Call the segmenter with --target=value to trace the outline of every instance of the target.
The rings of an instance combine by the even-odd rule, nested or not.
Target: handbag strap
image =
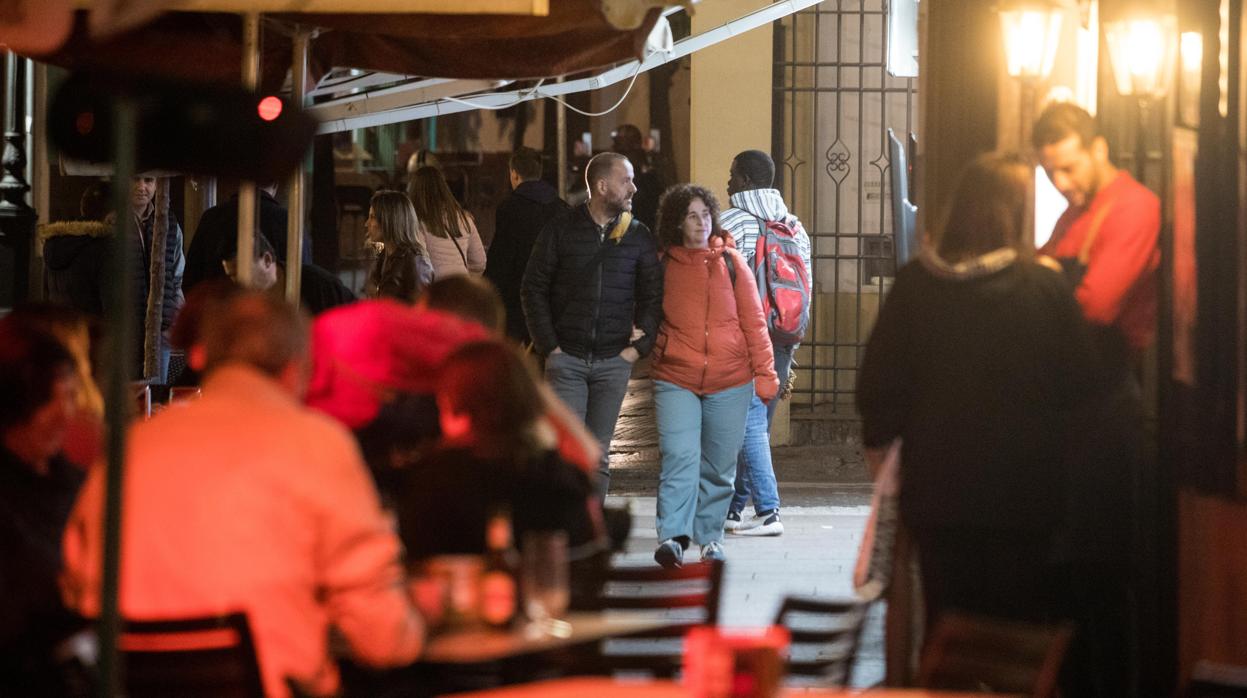
[[[452,232],[448,231],[448,236],[451,240],[459,254],[466,270],[468,266],[466,255],[464,251],[457,241],[456,237]],[[462,217],[461,216],[461,222],[467,222]]]

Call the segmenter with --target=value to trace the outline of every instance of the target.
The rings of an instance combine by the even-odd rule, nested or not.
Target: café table
[[[425,697],[452,691],[473,690],[483,686],[511,685],[566,674],[566,668],[597,652],[597,642],[653,631],[677,622],[651,612],[639,611],[570,612],[561,619],[560,632],[535,632],[524,626],[505,631],[479,628],[467,628],[440,632],[431,636],[421,657],[412,665],[384,670],[371,670],[347,661],[341,663],[344,681],[352,695],[399,695]]]
[[[690,692],[678,682],[659,680],[630,680],[605,677],[571,677],[466,693],[455,693],[452,698],[690,698]],[[918,689],[890,689],[791,688],[781,690],[779,698],[984,698],[984,693],[964,693]]]
[[[634,634],[653,631],[676,622],[653,613],[612,611],[607,613],[591,612],[571,612],[561,619],[560,633],[532,632],[528,627],[519,627],[506,632],[487,629],[468,629],[433,635],[419,661],[436,664],[476,664],[553,651],[613,638],[622,638]]]

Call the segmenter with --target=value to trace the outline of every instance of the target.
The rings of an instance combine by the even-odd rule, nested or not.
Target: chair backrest
[[[925,688],[1022,694],[1042,698],[1055,695],[1061,664],[1073,633],[1073,625],[1068,623],[1044,625],[979,617],[954,612],[941,615],[923,650],[919,672],[919,685]]]
[[[1237,666],[1201,660],[1195,666],[1185,694],[1186,698],[1247,698],[1247,666]]]
[[[119,647],[124,659],[126,695],[130,698],[178,695],[187,698],[263,698],[264,691],[252,636],[245,613],[236,613],[222,616],[168,620],[126,621],[119,639]]]
[[[674,675],[682,665],[684,635],[692,628],[701,625],[714,625],[718,622],[723,569],[721,561],[685,565],[675,569],[646,566],[611,567],[607,572],[606,581],[598,600],[598,609],[605,612],[617,610],[661,612],[672,623],[652,631],[632,634],[622,640],[612,640],[602,643],[592,673],[613,673],[617,671],[637,671],[665,677]]]
[[[791,642],[787,664],[788,676],[809,677],[830,685],[843,686],[848,684],[869,604],[856,601],[843,601],[788,596],[784,599],[773,623],[789,630]]]

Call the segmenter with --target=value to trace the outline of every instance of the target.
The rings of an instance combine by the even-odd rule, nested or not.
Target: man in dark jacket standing
[[[555,393],[581,418],[602,446],[597,492],[603,500],[609,488],[609,446],[634,363],[652,349],[661,317],[662,272],[652,232],[630,214],[635,189],[632,164],[622,155],[607,152],[593,157],[585,168],[589,202],[556,216],[541,232],[534,245],[522,283],[523,309],[535,351],[546,357],[546,377]]]
[[[510,182],[513,190],[498,206],[495,213],[495,233],[487,254],[487,264],[484,274],[496,287],[505,307],[507,335],[518,342],[527,343],[530,337],[522,310],[520,295],[524,271],[538,234],[549,221],[569,208],[552,185],[542,180],[542,162],[540,153],[532,148],[521,147],[511,156],[509,166]]]
[[[200,219],[186,254],[186,269],[184,279],[185,290],[189,291],[200,282],[225,276],[221,263],[225,261],[228,249],[237,249],[238,211],[238,198],[236,193],[229,200],[205,210]],[[274,181],[259,183],[257,202],[260,231],[269,242],[283,264],[286,260],[288,212],[276,199],[278,184]],[[303,238],[302,260],[304,264],[311,264],[311,237],[305,234]]]

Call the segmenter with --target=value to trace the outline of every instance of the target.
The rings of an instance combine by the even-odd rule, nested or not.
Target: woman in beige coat
[[[409,193],[420,223],[420,238],[429,253],[433,266],[435,280],[461,274],[482,275],[486,265],[486,253],[472,216],[462,209],[451,193],[444,176],[436,168],[425,166],[414,171],[409,184]]]

